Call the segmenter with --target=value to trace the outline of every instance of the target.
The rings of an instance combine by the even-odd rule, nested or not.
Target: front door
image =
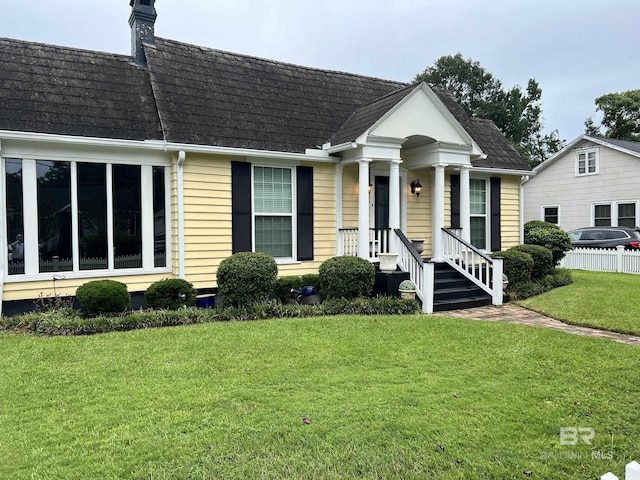
[[[374,209],[374,224],[376,229],[385,229],[389,228],[389,176],[375,176],[374,185],[374,196],[375,200]]]

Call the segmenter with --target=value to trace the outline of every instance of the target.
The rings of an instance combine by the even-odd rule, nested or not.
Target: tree
[[[526,90],[518,86],[505,90],[500,80],[496,78],[476,61],[464,58],[460,52],[453,56],[443,56],[436,60],[433,66],[427,68],[415,77],[415,81],[425,81],[432,86],[449,91],[469,115],[492,120],[496,125],[530,164],[535,166],[563,147],[565,142],[559,138],[557,129],[547,135],[542,133],[543,125],[541,99],[542,91],[535,79],[529,79]]]
[[[634,141],[640,141],[640,90],[631,90],[621,93],[611,93],[600,96],[595,100],[596,110],[602,112],[603,116],[601,124],[605,129],[604,135],[609,138],[613,138]],[[591,117],[585,121],[586,134],[601,135],[600,129]]]

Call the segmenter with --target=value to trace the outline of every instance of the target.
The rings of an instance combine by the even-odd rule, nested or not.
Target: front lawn
[[[554,330],[516,325],[417,315],[397,317],[335,317],[220,323],[79,337],[41,337],[12,334],[0,334],[0,459],[0,479],[155,479],[288,478],[509,479],[596,479],[609,470],[621,475],[627,462],[640,458],[640,384],[637,380],[640,348],[603,340],[569,335]],[[560,427],[593,428],[592,444],[560,445]]]
[[[572,275],[574,280],[573,284],[550,291],[541,295],[524,300],[518,303],[526,307],[572,324],[593,327],[623,333],[640,335],[640,275],[616,273],[593,272],[577,270],[573,270]]]

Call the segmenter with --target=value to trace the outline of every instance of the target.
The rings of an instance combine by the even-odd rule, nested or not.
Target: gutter
[[[178,206],[177,204],[178,214],[178,270],[179,278],[184,279],[186,274],[185,249],[185,236],[184,213],[184,165],[186,158],[186,154],[183,150],[178,152],[177,167],[177,190]]]

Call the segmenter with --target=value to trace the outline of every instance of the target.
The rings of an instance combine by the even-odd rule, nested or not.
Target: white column
[[[343,176],[344,164],[337,164],[335,167],[335,182],[336,214],[336,256],[344,255],[344,239],[341,230],[343,227]]]
[[[469,177],[470,166],[462,166],[460,170],[460,218],[461,236],[465,241],[470,242],[470,175]]]
[[[389,226],[392,231],[390,235],[390,252],[399,252],[398,247],[396,244],[396,236],[393,230],[400,228],[400,172],[399,167],[402,160],[398,159],[392,161],[390,165],[389,176]]]
[[[369,259],[370,255],[369,248],[369,187],[369,169],[370,159],[358,159],[359,171],[359,204],[358,241],[358,255],[360,258]]]
[[[445,172],[446,164],[438,164],[434,166],[435,174],[433,194],[433,211],[432,218],[433,240],[433,259],[437,262],[443,261],[443,236],[442,229],[445,225]]]

